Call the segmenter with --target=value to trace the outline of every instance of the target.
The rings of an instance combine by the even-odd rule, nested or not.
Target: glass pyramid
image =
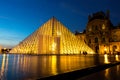
[[[83,52],[84,51],[88,52],[86,53],[92,53],[90,54],[94,53],[94,51],[86,45],[84,41],[79,39],[70,31],[59,21],[54,17],[53,17],[45,23],[40,27],[33,33],[21,42],[10,51],[10,53],[17,53],[34,54],[79,54]]]

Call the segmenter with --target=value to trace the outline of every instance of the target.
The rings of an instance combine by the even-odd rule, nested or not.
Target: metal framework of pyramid
[[[29,36],[21,42],[10,51],[10,53],[16,53],[33,54],[79,54],[83,52],[84,51],[86,51],[88,53],[94,53],[94,51],[86,45],[84,41],[79,39],[70,31],[59,21],[54,17],[53,17],[45,23]]]

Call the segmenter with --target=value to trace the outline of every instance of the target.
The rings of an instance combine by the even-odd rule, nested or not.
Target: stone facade
[[[101,11],[102,12],[98,12],[94,14],[88,16],[88,21],[85,32],[81,33],[77,34],[79,33],[76,33],[76,36],[83,37],[84,35],[84,40],[88,45],[90,47],[97,53],[100,54],[115,54],[120,52],[120,26],[113,26],[110,20],[109,13],[109,11],[108,11],[105,13]]]

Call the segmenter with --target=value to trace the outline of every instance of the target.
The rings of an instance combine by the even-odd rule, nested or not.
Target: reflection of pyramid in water
[[[28,53],[33,54],[31,53],[36,54],[79,54],[81,52],[85,51],[89,53],[93,52],[93,50],[86,45],[83,41],[81,41],[72,33],[61,23],[55,18],[54,17],[52,18],[44,24],[37,30],[32,34],[29,36],[10,51],[10,53],[23,53],[30,54]]]

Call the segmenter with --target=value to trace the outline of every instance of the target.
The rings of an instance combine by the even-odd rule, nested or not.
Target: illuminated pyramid
[[[79,54],[83,52],[84,51],[86,51],[88,53],[94,53],[94,51],[85,44],[83,40],[80,41],[75,35],[71,32],[59,21],[55,18],[54,17],[52,18],[45,23],[37,30],[32,34],[25,39],[21,42],[9,52],[12,53],[17,53],[34,54]]]

